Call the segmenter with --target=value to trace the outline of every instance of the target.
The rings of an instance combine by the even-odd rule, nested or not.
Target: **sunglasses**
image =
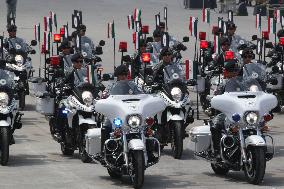
[[[247,55],[243,56],[243,58],[253,58],[253,56],[251,55]]]
[[[83,63],[83,60],[77,60],[76,63]]]
[[[86,32],[86,30],[81,30],[82,32]]]
[[[16,32],[18,30],[10,30],[7,32]]]
[[[228,30],[234,30],[236,28],[230,27],[232,28],[228,28]]]
[[[232,44],[228,43],[224,43],[223,46],[230,46]]]

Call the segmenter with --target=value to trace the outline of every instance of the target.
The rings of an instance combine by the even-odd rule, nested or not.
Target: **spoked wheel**
[[[7,165],[9,158],[9,151],[10,135],[10,128],[8,127],[1,127],[0,130],[0,149],[1,165],[3,166]]]
[[[247,154],[247,163],[245,163],[244,169],[245,175],[247,178],[249,183],[254,184],[258,184],[262,182],[265,173],[266,165],[265,152],[264,148],[260,147],[250,147],[252,148],[248,148],[246,152]]]
[[[109,174],[111,178],[118,179],[122,177],[122,173],[118,171],[108,168],[107,171],[108,169],[108,174]]]
[[[220,175],[225,175],[229,172],[229,168],[221,166],[220,165],[211,163],[211,166],[213,170],[215,173],[215,174]]]
[[[183,140],[184,136],[183,126],[182,122],[178,121],[175,121],[171,123],[173,125],[171,125],[174,132],[173,133],[171,146],[172,148],[173,157],[176,159],[180,159],[182,155],[183,151]]]
[[[144,152],[140,150],[138,151],[133,151],[132,156],[132,165],[130,169],[131,169],[130,174],[133,185],[133,186],[135,189],[139,189],[143,186],[144,180],[145,163],[144,158]]]

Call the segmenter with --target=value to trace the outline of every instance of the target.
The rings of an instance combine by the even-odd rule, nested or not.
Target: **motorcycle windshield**
[[[135,83],[127,80],[128,81],[117,81],[111,89],[110,91],[110,95],[133,95],[142,94],[142,92],[140,91]]]
[[[258,91],[262,91],[261,85],[259,83],[256,79],[248,78],[245,79],[241,77],[235,77],[237,78],[232,78],[227,81],[225,88],[225,92],[234,92],[251,91],[255,92]]]
[[[165,83],[168,83],[174,80],[182,80],[182,82],[185,78],[184,70],[183,69],[181,65],[179,64],[172,64],[167,66],[166,66],[163,71],[164,73],[164,79]]]
[[[88,43],[83,43],[81,47],[83,57],[86,58],[91,59],[92,57],[92,49],[90,44]]]
[[[0,69],[0,87],[3,87],[14,88],[15,84],[14,79],[15,76],[14,73],[9,71]]]
[[[266,67],[263,65],[259,63],[252,63],[244,65],[243,70],[243,75],[244,79],[256,79],[260,81],[265,81],[266,79]]]

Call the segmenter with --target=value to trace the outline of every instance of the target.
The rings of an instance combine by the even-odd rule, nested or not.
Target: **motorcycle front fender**
[[[180,113],[181,114],[172,114],[169,110],[167,113],[167,122],[172,121],[170,120],[175,121],[180,121],[184,120],[184,114],[181,110]]]
[[[96,125],[97,124],[93,117],[91,118],[86,118],[86,119],[82,117],[84,116],[79,115],[79,125],[85,124],[92,125]]]
[[[144,150],[145,148],[145,146],[142,140],[140,139],[133,139],[129,141],[128,145],[128,149],[131,150]]]
[[[245,140],[245,145],[246,147],[251,146],[266,146],[266,142],[265,141],[261,136],[255,135],[250,135],[252,136],[248,136]]]

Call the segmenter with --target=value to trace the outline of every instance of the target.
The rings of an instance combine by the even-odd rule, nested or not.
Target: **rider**
[[[154,30],[153,34],[154,42],[151,43],[151,47],[153,50],[153,54],[152,52],[154,59],[158,60],[159,58],[160,53],[162,48],[161,42],[161,38],[162,34],[160,30],[159,29],[155,29],[157,30]]]
[[[236,53],[238,52],[237,48],[239,45],[247,43],[245,39],[244,39],[240,36],[236,34],[235,34],[237,26],[236,28],[236,24],[235,26],[234,22],[229,21],[227,25],[227,32],[228,38],[229,40],[231,45],[230,48]]]
[[[161,52],[160,55],[160,61],[153,69],[154,75],[153,73],[154,78],[154,82],[163,83],[164,83],[164,74],[163,70],[165,67],[166,66],[171,64],[173,58],[171,49],[168,47],[164,47]]]
[[[222,68],[224,66],[225,58],[225,52],[230,50],[230,44],[231,46],[230,40],[226,37],[221,37],[220,39],[221,51],[219,55],[215,53],[212,55],[213,59],[213,65],[210,66],[218,67]]]
[[[81,44],[82,48],[83,46],[87,47],[88,46],[89,48],[89,45],[92,50],[96,49],[95,48],[95,46],[93,42],[90,38],[85,35],[86,31],[86,26],[82,24],[79,26],[79,33],[81,37]]]
[[[227,74],[226,76],[228,80],[227,81],[225,85],[221,87],[220,88],[218,92],[219,94],[223,94],[224,92],[228,92],[241,91],[241,89],[240,82],[241,84],[243,77],[239,75],[241,70],[240,68],[233,59],[232,61],[228,62],[225,63],[224,68],[226,70]],[[222,136],[222,132],[225,128],[224,125],[226,117],[224,113],[219,113],[213,120],[213,124],[210,129],[211,131],[213,143],[214,153],[217,158],[220,154],[220,143]]]
[[[15,25],[10,25],[10,27],[9,25],[7,29],[9,36],[9,37],[4,40],[4,45],[7,50],[9,49],[10,50],[15,50],[22,49],[25,53],[27,50],[28,44],[21,38],[20,38],[16,36],[17,30],[17,26]]]
[[[60,58],[62,58],[64,71],[65,76],[66,74],[71,72],[72,70],[73,65],[72,64],[71,58],[73,51],[73,50],[69,41],[68,40],[64,40],[59,47],[60,53]]]

